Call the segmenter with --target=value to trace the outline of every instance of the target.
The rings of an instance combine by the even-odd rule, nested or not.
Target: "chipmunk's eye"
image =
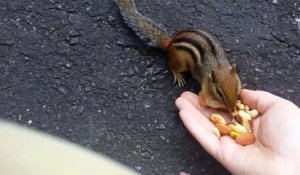
[[[223,92],[218,88],[216,88],[216,91],[218,95],[221,99],[224,99],[225,97]]]

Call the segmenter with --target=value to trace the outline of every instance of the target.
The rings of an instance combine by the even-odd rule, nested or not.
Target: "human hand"
[[[180,111],[179,114],[185,126],[208,153],[212,155],[216,159],[233,174],[248,174],[252,175],[269,174],[296,174],[300,168],[300,110],[296,105],[289,101],[269,93],[268,92],[247,90],[243,89],[241,93],[242,102],[252,108],[258,110],[261,116],[254,120],[253,125],[254,134],[256,137],[256,141],[253,145],[242,146],[235,143],[235,141],[228,136],[223,136],[219,139],[213,132],[214,125],[208,120],[208,116],[212,113],[216,113],[214,109],[202,107],[199,102],[199,96],[190,92],[184,92],[176,101],[176,105]],[[227,121],[231,120],[228,115],[226,117]]]

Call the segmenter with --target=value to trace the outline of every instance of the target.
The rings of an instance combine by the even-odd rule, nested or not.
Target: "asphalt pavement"
[[[110,158],[118,161],[145,175],[161,174],[170,175],[184,172],[196,175],[230,174],[220,164],[204,151],[183,126],[174,103],[175,99],[184,91],[189,90],[198,93],[199,85],[187,75],[187,86],[182,89],[174,85],[166,63],[167,57],[165,53],[144,45],[126,25],[113,1],[87,0],[76,1],[56,0],[42,0],[38,1],[22,0],[0,0],[0,104],[1,118],[63,138],[105,155]],[[211,1],[183,0],[164,1],[154,0],[152,1],[136,1],[137,8],[146,16],[165,27],[170,34],[186,28],[198,28],[207,31],[217,37],[227,53],[230,62],[236,63],[244,88],[265,90],[290,100],[300,106],[300,4],[298,0],[258,0],[254,1],[240,0]]]

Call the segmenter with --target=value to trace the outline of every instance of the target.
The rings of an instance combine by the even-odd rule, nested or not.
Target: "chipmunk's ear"
[[[212,69],[209,74],[209,80],[214,83],[216,79],[215,78],[215,71]]]
[[[235,63],[234,63],[231,68],[230,71],[231,74],[235,74],[236,72],[236,68],[237,70],[236,65]]]

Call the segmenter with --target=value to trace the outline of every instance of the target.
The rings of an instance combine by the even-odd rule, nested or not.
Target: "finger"
[[[281,99],[281,98],[270,93],[263,91],[255,91],[244,89],[241,92],[241,98],[243,102],[243,103],[247,104],[250,108],[256,109],[261,113],[263,113],[271,107],[277,100]]]
[[[189,91],[185,91],[187,92],[183,92],[181,95],[181,97],[182,97],[188,100],[198,109],[200,109],[201,104],[200,104],[199,100],[199,96]]]
[[[189,111],[195,115],[196,115],[197,111],[198,112],[200,111],[191,103],[192,102],[183,97],[180,97],[176,99],[175,103],[176,107],[180,110],[185,109]]]
[[[191,92],[188,91],[183,93],[182,92],[181,97],[182,97],[188,100],[194,106],[203,113],[206,115],[204,116],[209,116],[210,114],[214,112],[214,110],[210,108],[204,106],[200,104],[200,100],[199,96]]]
[[[208,116],[209,118],[210,114],[214,113],[218,113],[222,115],[225,119],[226,121],[230,121],[231,119],[231,117],[229,117],[228,113],[223,112],[225,111],[218,111],[215,109],[214,109],[201,105],[199,101],[200,101],[199,96],[191,92],[187,91],[183,93],[182,92],[181,97],[186,99],[187,100],[197,109],[203,113],[207,118]]]
[[[205,127],[202,123],[198,121],[197,117],[193,115],[190,111],[184,109],[182,110],[181,110],[179,114],[185,126],[194,137],[203,147],[207,152],[215,157],[215,156],[219,155],[220,146],[220,142],[217,136],[213,134],[212,129],[212,127],[209,129]],[[207,120],[205,116],[202,115],[198,117],[200,117],[204,118]]]
[[[189,111],[189,113],[193,114],[199,123],[200,123],[208,129],[213,127],[213,125],[208,119],[202,112],[203,111],[198,110],[191,102],[186,99],[182,97],[179,97],[175,102],[176,105],[180,111],[185,110]]]

